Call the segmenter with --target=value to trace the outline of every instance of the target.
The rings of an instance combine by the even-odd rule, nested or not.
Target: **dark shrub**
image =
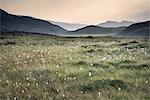
[[[86,85],[80,87],[81,91],[86,92],[91,92],[95,90],[108,90],[112,89],[119,90],[117,89],[122,90],[126,90],[126,91],[130,90],[132,85],[128,83],[121,80],[114,80],[104,79],[102,80],[97,80],[93,82]]]

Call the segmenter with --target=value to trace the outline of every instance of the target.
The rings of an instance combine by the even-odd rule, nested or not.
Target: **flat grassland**
[[[130,38],[108,37],[104,37],[72,38],[68,38],[48,36],[38,36],[0,36],[0,99],[3,100],[150,100],[150,57],[149,40],[145,38]]]

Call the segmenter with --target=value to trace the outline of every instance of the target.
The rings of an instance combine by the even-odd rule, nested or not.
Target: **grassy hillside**
[[[91,26],[87,26],[77,30],[64,33],[64,34],[69,35],[82,35],[80,36],[88,34],[89,35],[106,35],[104,36],[109,35],[114,35],[120,32],[126,28],[127,27],[102,27],[90,25]]]
[[[74,100],[149,100],[150,98],[149,94],[150,74],[150,51],[148,41],[148,39],[136,38],[115,38],[109,37],[87,38],[66,38],[46,36],[38,36],[0,36],[0,99],[4,100],[8,99],[13,100]]]
[[[142,22],[133,24],[128,27],[120,32],[119,31],[118,35],[125,36],[145,36],[149,37],[150,36],[149,32],[150,34],[149,30],[150,32],[150,28],[149,24],[150,26],[150,21],[145,21],[147,22]]]
[[[59,26],[53,24],[47,21],[31,17],[27,16],[23,16],[10,14],[1,9],[0,10],[0,21],[1,25],[0,32],[6,32],[21,31],[27,32],[38,33],[51,34],[55,35],[62,34],[68,31],[64,29]]]

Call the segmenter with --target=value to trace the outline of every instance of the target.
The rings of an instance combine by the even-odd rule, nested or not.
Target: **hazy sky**
[[[150,0],[0,0],[1,5],[0,7],[10,13],[21,15],[33,16],[34,17],[47,20],[51,20],[65,22],[76,23],[80,23],[95,24],[109,20],[120,21],[124,20],[135,21],[142,21],[149,20],[150,18],[150,14],[149,16],[150,10],[149,12],[150,6]]]

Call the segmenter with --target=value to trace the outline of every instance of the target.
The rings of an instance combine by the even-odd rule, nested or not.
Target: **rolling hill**
[[[87,26],[83,28],[79,29],[75,31],[71,31],[64,34],[73,35],[87,35],[85,34],[90,35],[107,35],[111,34],[112,35],[117,33],[123,30],[124,28],[125,30],[125,27],[111,28],[106,28],[97,26],[89,25],[91,26]]]
[[[137,23],[133,24],[122,31],[118,33],[118,35],[125,36],[149,36],[150,32],[150,21],[146,21],[146,22]]]
[[[52,24],[50,22],[43,20],[30,17],[26,16],[22,16],[14,15],[8,13],[1,9],[0,10],[1,14],[0,16],[1,16],[0,20],[1,24],[0,28],[1,27],[0,31],[3,32],[9,32],[18,31],[31,32],[38,33],[51,34],[55,35],[60,34],[62,34],[68,31],[64,29],[59,26]]]

